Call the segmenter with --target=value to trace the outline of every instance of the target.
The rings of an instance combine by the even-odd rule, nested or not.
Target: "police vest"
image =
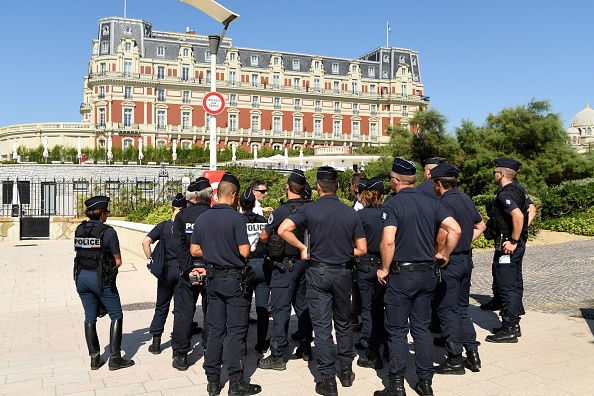
[[[267,224],[267,220],[264,217],[254,213],[244,214],[246,221],[246,227],[249,241],[250,245],[250,253],[249,258],[260,258],[265,257],[267,249],[265,244],[259,240],[261,233]]]
[[[298,248],[290,244],[285,242],[284,245],[284,256],[300,256],[300,252]],[[301,228],[297,227],[293,232],[293,233],[297,238],[300,242],[304,243],[305,239],[306,228]],[[299,207],[301,207],[304,203],[296,202],[288,202],[284,204],[289,207],[291,214],[295,213]]]
[[[496,193],[495,197],[488,202],[486,206],[487,212],[489,219],[487,223],[487,229],[484,236],[488,239],[493,239],[502,234],[508,238],[510,238],[513,227],[512,217],[505,214],[502,210],[498,208],[496,203],[498,197],[501,192],[507,191],[511,193],[516,203],[524,215],[524,222],[521,234],[527,233],[528,223],[528,195],[520,186],[515,183],[510,183],[502,188]]]
[[[74,245],[76,252],[76,260],[81,269],[96,270],[102,260],[115,260],[113,254],[109,251],[103,249],[104,247],[102,237],[105,231],[113,227],[103,224],[98,224],[93,227],[87,227],[87,221],[83,221],[77,228],[75,232]]]

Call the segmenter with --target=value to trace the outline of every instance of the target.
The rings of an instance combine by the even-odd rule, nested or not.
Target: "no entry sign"
[[[203,106],[206,112],[212,115],[216,115],[221,113],[225,107],[225,101],[223,97],[220,93],[216,92],[209,92],[204,96],[203,101]]]

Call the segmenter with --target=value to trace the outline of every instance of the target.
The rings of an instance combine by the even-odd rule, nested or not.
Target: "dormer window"
[[[103,54],[108,53],[109,49],[109,42],[105,41],[104,40],[101,44],[101,53]]]
[[[338,74],[339,72],[339,64],[337,63],[332,63],[332,73],[334,74]]]
[[[205,61],[210,61],[211,55],[211,54],[210,50],[206,50],[205,55]]]
[[[125,30],[125,34],[131,34],[131,29],[130,27],[126,27]]]
[[[369,67],[368,69],[368,73],[369,77],[375,77],[375,67]]]
[[[258,55],[251,55],[250,60],[250,65],[253,66],[257,67],[258,65]]]
[[[184,57],[188,57],[189,55],[189,50],[188,48],[184,48],[183,51],[183,55]]]
[[[231,61],[235,61],[236,57],[236,54],[234,53],[230,53],[229,56],[229,60]]]
[[[278,57],[274,57],[274,61],[273,61],[275,66],[278,66],[280,61]]]
[[[157,49],[157,57],[165,57],[165,47],[163,46],[158,46]]]
[[[125,44],[125,51],[131,51],[131,43],[127,42]]]
[[[296,71],[300,70],[300,63],[299,59],[294,59],[293,62],[293,70],[298,70]]]

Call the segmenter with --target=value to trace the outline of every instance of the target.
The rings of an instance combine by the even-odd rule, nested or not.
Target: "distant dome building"
[[[586,153],[590,152],[590,146],[594,147],[594,137],[593,133],[594,129],[594,110],[590,108],[589,104],[587,104],[586,108],[575,115],[567,132],[572,148],[579,153]]]

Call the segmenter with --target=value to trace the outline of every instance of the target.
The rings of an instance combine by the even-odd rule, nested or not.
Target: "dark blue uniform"
[[[428,197],[432,198],[436,200],[440,200],[440,198],[435,192],[433,188],[433,184],[431,179],[428,179],[416,186],[415,189],[422,194]]]
[[[97,271],[93,269],[81,269],[76,281],[76,288],[82,302],[85,314],[85,323],[95,323],[97,318],[97,310],[99,301],[104,305],[112,321],[122,319],[123,315],[119,294],[116,286],[105,283],[100,288]],[[120,254],[120,249],[119,242],[116,231],[112,227],[107,227],[103,233],[101,240],[101,250],[111,255]],[[88,220],[85,225],[85,228],[103,226],[100,220]]]
[[[378,282],[377,275],[377,271],[381,266],[380,244],[383,232],[382,210],[381,205],[377,207],[368,206],[358,211],[367,240],[367,253],[359,259],[359,265],[356,274],[358,287],[361,298],[361,318],[362,326],[360,343],[367,347],[377,355],[381,363],[381,358],[377,353],[379,348],[379,344],[385,335],[384,326],[384,305],[383,301],[386,288]]]
[[[310,314],[315,334],[315,344],[317,352],[318,370],[323,379],[334,379],[336,374],[335,365],[337,356],[341,367],[350,367],[356,354],[353,347],[352,328],[350,324],[351,303],[352,261],[354,257],[353,240],[366,237],[359,217],[353,209],[341,203],[335,195],[329,193],[316,201],[303,206],[288,218],[298,227],[306,227],[310,235],[310,267],[306,270],[307,288],[307,298],[310,309]],[[335,350],[332,334],[332,325],[333,319],[337,346]]]
[[[307,266],[307,262],[300,259],[300,252],[294,247],[293,254],[285,254],[281,264],[284,268],[284,273],[277,268],[273,268],[270,285],[271,291],[271,302],[273,322],[273,331],[271,341],[271,351],[273,356],[282,356],[284,351],[288,344],[288,330],[291,313],[291,305],[295,309],[298,319],[298,327],[297,332],[299,340],[310,343],[312,339],[312,327],[306,294],[306,282],[305,273]],[[278,228],[283,221],[292,214],[291,204],[297,208],[303,205],[303,199],[290,199],[274,211],[269,218],[265,231],[270,235],[277,232]],[[293,247],[285,243],[285,249]]]
[[[193,261],[190,251],[190,240],[196,219],[211,208],[207,203],[199,202],[195,204],[188,202],[188,206],[183,210],[178,213],[173,224],[173,239],[180,270],[180,275],[177,292],[174,296],[175,310],[172,345],[174,354],[178,353],[187,354],[190,350],[191,339],[193,331],[192,326],[198,295],[203,293],[202,306],[204,315],[206,318],[207,304],[205,300],[202,286],[193,286],[189,280],[189,273],[193,268]],[[204,346],[208,338],[208,323],[205,319],[203,327],[202,338]]]
[[[203,366],[209,382],[219,381],[222,362],[223,345],[227,334],[228,370],[229,380],[234,383],[242,374],[242,370],[245,365],[245,340],[247,332],[251,298],[240,290],[240,272],[246,265],[246,260],[239,254],[238,246],[249,244],[244,216],[234,210],[229,204],[216,204],[206,213],[201,216],[196,223],[192,237],[192,243],[200,245],[203,253],[203,257],[207,264],[214,266],[215,270],[214,278],[210,280],[207,288],[208,302],[209,306],[206,319],[210,327],[206,354]]]
[[[383,205],[383,214],[384,226],[397,226],[395,245],[395,251],[389,277],[385,300],[385,321],[386,329],[389,334],[390,359],[389,364],[389,373],[404,377],[409,353],[407,337],[410,328],[414,342],[417,373],[420,380],[432,379],[434,373],[433,362],[433,347],[431,335],[428,328],[431,318],[431,301],[436,285],[436,280],[434,268],[435,240],[439,226],[449,215],[440,203],[423,195],[414,189],[410,188],[401,191]]]
[[[446,348],[449,355],[461,355],[463,347],[468,351],[476,351],[480,343],[476,341],[476,332],[468,314],[469,296],[473,264],[472,259],[472,239],[474,232],[474,225],[482,221],[481,215],[469,196],[456,188],[453,188],[444,192],[441,198],[441,202],[449,213],[459,224],[462,232],[459,242],[451,254],[449,264],[441,270],[442,276],[442,282],[437,286],[435,297],[437,303],[439,318],[441,322],[446,343]]]
[[[160,240],[164,243],[167,266],[166,279],[158,279],[157,290],[157,297],[154,316],[150,326],[149,333],[154,336],[159,336],[163,333],[170,306],[171,301],[176,291],[180,276],[180,269],[174,244],[173,233],[173,223],[171,219],[160,223],[153,228],[147,235],[153,242]]]

